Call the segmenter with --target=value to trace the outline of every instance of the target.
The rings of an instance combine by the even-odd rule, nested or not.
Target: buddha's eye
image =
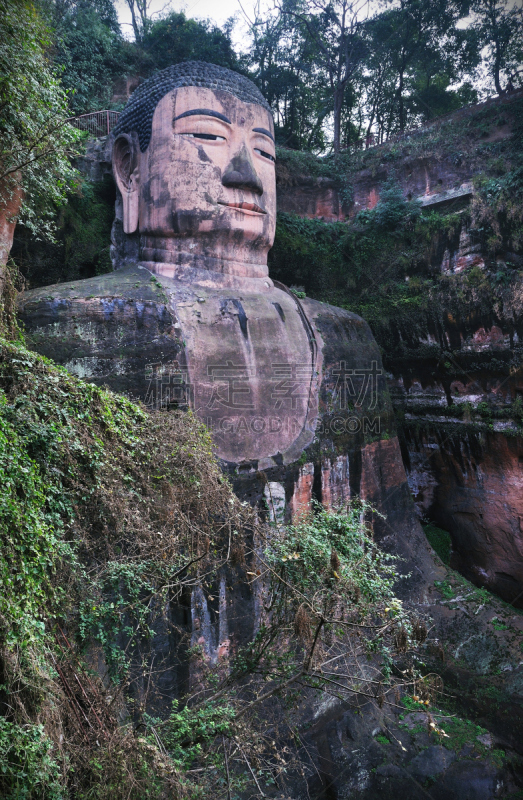
[[[273,162],[275,162],[275,157],[268,153],[258,148],[254,148],[254,152],[255,152],[261,156]]]
[[[225,137],[217,135],[205,133],[182,133],[181,135],[195,138],[204,140],[215,141],[225,141]]]

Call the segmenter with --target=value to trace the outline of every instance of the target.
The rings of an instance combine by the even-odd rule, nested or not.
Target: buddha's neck
[[[182,271],[187,268],[243,278],[264,278],[268,277],[267,250],[252,247],[248,241],[233,242],[224,242],[212,236],[182,237],[158,237],[142,234],[140,244],[140,260],[156,273],[171,277],[178,266]]]

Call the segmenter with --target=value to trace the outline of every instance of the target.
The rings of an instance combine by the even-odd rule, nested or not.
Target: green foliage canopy
[[[68,114],[67,97],[46,56],[51,43],[50,34],[30,0],[0,0],[0,212],[11,199],[16,188],[21,184],[25,196],[20,216],[21,221],[37,234],[52,235],[55,206],[61,204],[75,183],[77,173],[71,165],[70,157],[75,151],[78,134],[66,121]]]
[[[504,88],[501,84],[502,75],[507,79],[514,73],[520,72],[520,67],[523,60],[523,10],[520,4],[510,2],[510,0],[472,0],[472,9],[475,15],[475,22],[474,27],[482,46],[488,49],[487,63],[498,94],[503,94]]]
[[[141,45],[154,70],[163,69],[171,65],[190,60],[198,60],[205,61],[235,70],[239,69],[240,64],[232,45],[231,36],[231,25],[226,26],[224,31],[209,20],[196,20],[187,18],[184,12],[172,12],[163,18],[148,24],[141,39]]]
[[[106,108],[110,103],[114,81],[127,65],[124,56],[123,42],[114,6],[110,0],[78,0],[66,3],[56,0],[47,6],[47,15],[54,30],[54,61],[59,71],[62,85],[67,92],[69,105],[72,114],[81,114]]]

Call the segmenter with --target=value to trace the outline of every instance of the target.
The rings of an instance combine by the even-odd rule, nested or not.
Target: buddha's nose
[[[263,194],[263,186],[257,174],[244,146],[231,160],[224,172],[222,179],[222,184],[227,187],[250,190],[259,195]]]

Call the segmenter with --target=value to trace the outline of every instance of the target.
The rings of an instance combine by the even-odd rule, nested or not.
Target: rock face
[[[438,119],[416,130],[408,132],[397,139],[405,155],[393,167],[395,179],[400,183],[408,200],[418,199],[424,207],[441,208],[449,205],[455,210],[466,205],[473,194],[472,179],[475,173],[469,160],[459,150],[459,145],[447,147],[445,152],[435,155],[433,151],[428,154],[416,152],[418,138],[428,135],[439,136],[445,124],[478,117],[478,126],[482,124],[482,115],[497,110],[501,116],[507,113],[507,118],[484,136],[483,144],[495,144],[509,138],[518,117],[511,118],[511,105],[523,98],[523,89],[507,95],[494,98]],[[353,170],[350,193],[342,180],[329,177],[312,177],[301,171],[290,175],[284,159],[278,169],[278,210],[306,217],[335,221],[353,217],[361,210],[374,208],[379,200],[381,186],[391,175],[390,152],[379,158],[380,147],[372,148],[359,155],[360,168]],[[372,160],[372,166],[365,166],[366,155]]]
[[[514,605],[521,606],[523,586],[523,532],[521,526],[523,515],[523,449],[520,437],[507,437],[504,433],[466,431],[467,425],[462,433],[442,430],[438,425],[424,423],[423,430],[416,434],[409,425],[406,432],[409,483],[421,514],[432,519],[442,528],[451,532],[453,547],[451,565],[475,583],[486,586]]]
[[[478,288],[471,287],[469,275],[472,268],[485,277],[489,269],[481,252],[470,253],[468,237],[463,231],[459,239],[465,245],[450,256],[454,264],[466,263],[452,274],[452,293],[434,297],[443,313],[423,330],[421,326],[401,342],[396,341],[386,357],[393,403],[401,420],[402,448],[410,485],[420,516],[431,519],[451,534],[453,547],[452,564],[470,579],[498,593],[509,602],[521,607],[523,596],[522,468],[523,460],[523,435],[520,406],[523,387],[521,341],[523,329],[521,276],[518,272],[497,262],[496,269],[505,269],[510,277],[508,285],[490,290],[486,276]]]
[[[331,507],[359,495],[387,515],[387,520],[377,523],[378,533],[405,552],[423,542],[408,489],[379,352],[366,323],[357,316],[309,299],[299,301],[283,288],[274,287],[261,295],[231,288],[180,287],[179,283],[135,265],[102,277],[25,292],[20,304],[20,317],[33,347],[80,377],[127,394],[153,408],[193,407],[213,432],[216,449],[239,494],[253,502],[263,502],[265,478],[282,487],[287,516],[309,507],[313,497]],[[294,355],[300,351],[311,360],[296,364]],[[301,314],[305,312],[311,329],[303,324]]]

